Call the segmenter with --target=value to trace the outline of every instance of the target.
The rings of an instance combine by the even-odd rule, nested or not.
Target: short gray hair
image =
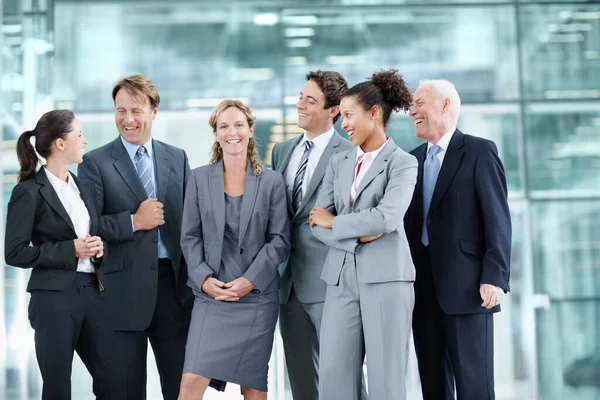
[[[419,84],[419,88],[426,87],[430,87],[440,102],[446,99],[450,99],[450,112],[454,119],[454,123],[456,124],[458,120],[460,114],[461,102],[460,97],[453,83],[447,80],[438,80],[422,80]]]

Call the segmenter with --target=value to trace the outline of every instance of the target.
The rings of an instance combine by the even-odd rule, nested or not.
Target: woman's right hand
[[[238,301],[239,298],[235,292],[229,290],[223,289],[224,283],[213,277],[208,277],[210,278],[205,279],[202,285],[202,290],[206,293],[212,297],[217,300],[226,301]]]
[[[378,239],[384,234],[382,232],[382,234],[371,236],[363,236],[359,238],[359,241],[362,243],[368,243]]]
[[[87,236],[87,237],[75,239],[74,244],[76,257],[80,259],[88,259],[96,255],[98,252],[103,250],[103,246],[102,242],[100,238],[96,236]]]

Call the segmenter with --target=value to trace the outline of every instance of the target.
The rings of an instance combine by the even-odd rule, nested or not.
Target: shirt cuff
[[[131,223],[132,229],[132,233],[135,233],[134,221],[133,220],[134,216],[132,213],[131,218]]]

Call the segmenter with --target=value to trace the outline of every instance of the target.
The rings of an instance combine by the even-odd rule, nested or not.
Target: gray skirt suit
[[[267,392],[268,363],[273,345],[274,332],[279,310],[277,292],[280,285],[278,265],[287,258],[290,248],[290,232],[283,175],[267,169],[261,175],[254,175],[248,164],[244,194],[235,198],[224,193],[223,161],[215,163],[193,170],[187,185],[183,216],[181,245],[188,267],[188,284],[193,290],[195,298],[188,338],[183,373],[192,373],[225,382],[230,382]],[[202,284],[206,278],[212,276],[224,282],[228,282],[243,276],[250,280],[257,288],[236,302],[218,301],[202,291]]]

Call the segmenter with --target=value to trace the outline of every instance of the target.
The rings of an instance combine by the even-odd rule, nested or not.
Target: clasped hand
[[[311,210],[309,216],[309,223],[312,228],[316,225],[326,229],[331,229],[332,227],[334,215],[325,208],[315,206]]]
[[[202,285],[202,290],[216,300],[227,301],[237,301],[246,295],[256,287],[251,281],[244,277],[238,278],[230,282],[226,283],[210,276],[209,278],[205,279]]]
[[[74,240],[75,253],[77,258],[82,259],[88,259],[93,257],[98,258],[103,257],[103,243],[100,237],[96,236],[92,236],[88,234],[83,238],[79,238]]]

